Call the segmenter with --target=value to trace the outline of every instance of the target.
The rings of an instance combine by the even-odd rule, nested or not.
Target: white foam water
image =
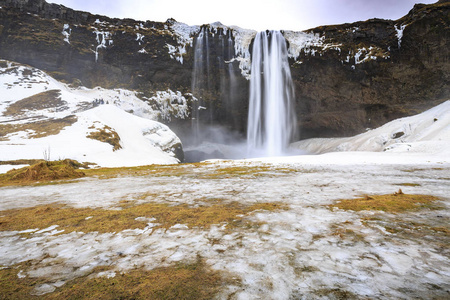
[[[249,109],[247,135],[248,156],[279,156],[284,154],[295,131],[296,118],[293,106],[294,96],[294,92],[288,60],[288,54],[285,37],[278,31],[265,31],[257,34],[254,41],[252,56]]]

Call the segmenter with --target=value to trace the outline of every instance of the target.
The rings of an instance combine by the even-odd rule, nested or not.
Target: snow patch
[[[194,42],[193,35],[194,35],[200,31],[200,26],[190,26],[184,23],[176,22],[174,22],[174,23],[170,25],[170,28],[174,34],[176,39],[179,44],[184,45],[189,45],[191,48],[193,45],[193,40]]]
[[[239,27],[235,26],[231,26],[233,36],[234,40],[235,52],[236,57],[233,59],[238,61],[242,76],[249,80],[251,76],[250,74],[251,70],[251,61],[250,46],[251,42],[256,36],[257,32],[253,30],[243,29]]]
[[[105,21],[100,21],[99,19],[95,19],[97,20],[93,23],[101,26],[106,26],[109,24]]]
[[[215,34],[218,34],[220,29],[224,30],[223,31],[223,35],[226,35],[228,31],[228,30],[227,26],[226,26],[220,22],[216,21],[218,22],[216,22],[209,24],[210,31],[214,37]]]
[[[112,271],[105,271],[103,272],[99,272],[97,275],[97,277],[104,277],[109,278],[107,279],[114,278],[116,276],[116,272]]]
[[[200,26],[190,26],[186,24],[175,21],[171,23],[170,28],[173,33],[178,44],[178,46],[173,46],[167,43],[166,45],[169,51],[169,54],[172,59],[175,59],[183,65],[183,55],[186,54],[186,47],[188,46],[192,47],[194,39],[193,36],[200,31]]]
[[[186,119],[189,115],[189,109],[188,100],[179,91],[175,92],[169,89],[166,91],[157,91],[155,96],[148,98],[149,102],[155,106],[155,111],[158,111],[160,120],[169,121],[173,118],[180,119]],[[190,96],[190,98],[194,101],[198,100],[190,94],[186,94],[186,96]]]
[[[177,47],[174,46],[169,44],[166,44],[166,48],[167,47],[169,51],[168,52],[171,58],[174,59],[175,59],[182,64],[183,64],[183,55],[186,54],[186,45],[181,45]]]
[[[23,270],[20,270],[18,274],[17,275],[18,278],[21,279],[26,278],[26,276],[23,272]]]
[[[217,34],[221,28],[225,36],[231,29],[234,40],[235,52],[236,57],[231,61],[239,61],[239,65],[242,74],[245,78],[250,79],[251,63],[251,55],[249,49],[250,44],[252,40],[256,35],[257,32],[253,30],[243,29],[236,26],[226,26],[219,22],[214,22],[216,23],[208,24],[208,26],[212,35]],[[186,47],[188,46],[193,47],[194,36],[200,32],[201,28],[200,26],[191,26],[178,22],[173,22],[169,27],[175,36],[178,46],[174,46],[170,44],[166,44],[171,58],[176,60],[181,63],[183,63],[183,56],[186,52]]]
[[[405,29],[407,25],[406,24],[404,25],[399,25],[401,26],[394,25],[394,27],[397,33],[396,32],[396,36],[398,39],[398,46],[399,50],[401,47],[401,43],[403,35],[404,29]]]
[[[316,33],[311,33],[291,31],[285,31],[283,35],[284,35],[285,39],[289,42],[289,47],[288,51],[289,57],[296,59],[299,57],[302,51],[306,54],[310,54],[314,56],[316,47],[322,47],[325,45],[324,41],[326,36],[321,36]]]
[[[69,44],[70,44],[70,40],[69,40],[72,30],[72,28],[71,30],[69,24],[64,24],[62,33],[64,36],[65,37],[64,40],[66,42]]]
[[[322,56],[324,52],[332,50],[337,51],[342,55],[342,44],[337,43],[327,42],[325,35],[320,36],[318,33],[313,33],[289,31],[285,31],[283,34],[286,39],[289,43],[288,55],[298,61],[300,55],[302,54],[314,56],[318,53]],[[382,58],[386,59],[390,57],[388,53],[375,46],[370,46],[367,48],[360,48],[354,53],[351,49],[342,61],[342,63],[350,63],[352,57],[355,57],[355,64],[359,64],[373,60],[377,60],[377,58]],[[360,28],[352,28],[353,33]],[[353,70],[354,66],[352,66]]]
[[[50,232],[57,228],[58,227],[60,226],[58,225],[53,225],[49,227],[38,231],[36,232],[37,234],[41,233]]]
[[[140,33],[136,33],[137,37],[136,38],[136,42],[137,40],[140,46],[143,42],[143,38],[145,37],[144,35]]]
[[[370,46],[368,49],[364,48],[359,48],[355,55],[355,64],[359,64],[370,61],[371,60],[377,60],[376,51],[381,49]],[[386,55],[382,56],[385,57],[385,56]]]
[[[95,56],[95,60],[97,63],[98,59],[99,49],[103,48],[107,50],[107,46],[113,44],[112,35],[110,32],[106,31],[101,31],[97,30],[93,32],[96,34],[96,38],[97,44],[95,51],[94,50]],[[108,41],[108,45],[107,44]]]

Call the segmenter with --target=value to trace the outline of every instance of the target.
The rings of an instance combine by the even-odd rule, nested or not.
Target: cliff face
[[[124,86],[136,89],[146,87],[153,89],[160,89],[166,87],[190,87],[191,59],[181,66],[170,58],[166,45],[176,43],[173,33],[167,29],[168,24],[153,22],[139,22],[127,19],[114,19],[77,11],[54,4],[49,4],[42,0],[9,0],[0,2],[0,13],[0,56],[25,63],[44,69],[56,77],[70,82],[76,79],[81,80],[82,85],[91,86],[100,85],[106,87]]]
[[[361,132],[365,128],[374,128],[396,118],[417,113],[449,97],[449,75],[450,71],[449,56],[449,2],[430,5],[416,5],[408,15],[396,21],[375,19],[364,22],[334,26],[326,26],[313,29],[311,33],[324,37],[323,46],[311,48],[316,50],[315,56],[303,51],[293,63],[292,73],[295,81],[298,112],[301,121],[302,137],[348,135]]]
[[[82,84],[89,87],[100,86],[107,88],[124,87],[142,92],[142,100],[147,101],[159,91],[179,91],[188,101],[191,108],[190,116],[205,123],[221,125],[245,134],[248,105],[248,78],[250,63],[251,43],[256,32],[217,24],[190,26],[170,20],[164,23],[117,19],[77,11],[41,0],[0,0],[0,58],[17,61],[45,70],[58,79],[74,84]],[[350,135],[375,127],[395,118],[419,112],[449,98],[449,15],[450,5],[446,0],[432,5],[416,5],[407,16],[396,21],[376,19],[358,23],[319,27],[305,32],[283,32],[289,46],[291,70],[296,90],[297,112],[301,138]],[[171,118],[165,121],[183,135],[192,130],[190,119]]]

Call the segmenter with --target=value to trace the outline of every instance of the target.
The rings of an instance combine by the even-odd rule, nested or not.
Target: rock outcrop
[[[449,18],[450,2],[441,1],[440,3],[429,5],[418,4],[404,17],[396,21],[376,19],[350,24],[318,27],[307,32],[323,39],[318,47],[313,46],[292,60],[291,72],[295,82],[298,112],[301,122],[302,137],[350,135],[361,132],[365,128],[375,128],[393,119],[418,113],[447,99],[450,95],[449,83],[450,67],[449,55],[450,35]]]
[[[252,40],[256,32],[235,27],[228,27],[218,23],[200,26],[188,26],[171,19],[163,23],[150,21],[142,22],[129,19],[114,19],[75,10],[40,0],[0,0],[0,57],[31,65],[44,70],[58,79],[77,85],[133,89],[140,92],[144,101],[154,98],[159,91],[173,90],[184,94],[190,108],[187,118],[173,118],[164,121],[183,137],[192,130],[190,116],[209,124],[220,125],[245,134],[248,106],[248,77]],[[449,18],[450,4],[447,0],[429,5],[417,4],[406,16],[396,21],[376,19],[350,24],[318,27],[304,32],[283,32],[289,46],[291,70],[295,86],[298,121],[301,138],[351,135],[380,125],[392,119],[417,113],[446,100],[450,96],[449,79],[450,70],[449,55]],[[198,76],[198,70],[210,76],[200,79],[204,85],[194,85],[192,79]],[[207,38],[207,42],[202,45],[203,56],[198,56],[199,44]],[[194,62],[202,58],[201,68]]]

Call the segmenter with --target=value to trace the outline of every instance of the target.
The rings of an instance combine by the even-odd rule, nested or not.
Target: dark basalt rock
[[[375,19],[348,24],[318,27],[310,31],[325,36],[327,41],[334,44],[341,44],[340,51],[327,51],[315,56],[302,55],[303,64],[298,66],[293,62],[292,75],[295,82],[298,113],[302,138],[350,135],[360,133],[366,128],[375,128],[393,119],[418,113],[448,99],[450,95],[449,80],[450,69],[449,58],[449,39],[450,35],[449,20],[450,3],[441,1],[437,4],[427,5],[416,5],[408,15],[396,21]],[[385,59],[378,58],[356,65],[352,57],[349,63],[342,62],[349,51],[369,46],[378,47],[390,55]],[[406,25],[399,49],[397,34],[394,26]]]
[[[151,22],[140,22],[128,19],[111,19],[106,17],[73,10],[60,5],[49,4],[42,0],[7,0],[0,2],[0,25],[2,29],[0,33],[0,57],[28,64],[46,71],[58,79],[70,82],[76,79],[81,80],[82,84],[88,87],[101,86],[107,88],[123,87],[145,91],[162,90],[169,87],[175,90],[180,87],[190,87],[190,75],[192,66],[188,63],[181,65],[170,58],[166,48],[166,44],[176,44],[172,33],[164,29],[165,23]],[[100,48],[97,62],[94,54],[98,44],[96,31],[110,31],[113,43],[106,42],[106,48]],[[64,42],[62,33],[64,24],[68,24],[71,30],[70,43]],[[137,32],[146,36],[141,46],[136,40]],[[147,54],[142,54],[137,51],[146,48]],[[105,24],[95,23],[97,19]],[[103,37],[99,36],[100,42]]]
[[[339,50],[317,47],[315,55],[303,51],[297,59],[290,58],[291,69],[296,95],[296,107],[301,138],[342,136],[351,135],[379,126],[392,119],[418,113],[448,99],[450,95],[449,80],[450,68],[449,51],[449,20],[450,2],[442,1],[429,5],[418,4],[404,17],[396,21],[376,19],[348,24],[318,27],[307,31],[324,37],[326,43],[340,45]],[[143,22],[127,19],[115,19],[74,10],[60,5],[47,3],[43,0],[0,0],[0,58],[25,63],[44,70],[58,79],[77,85],[81,84],[90,87],[121,88],[134,89],[149,97],[156,91],[170,89],[184,93],[190,93],[194,59],[194,49],[188,43],[182,64],[169,56],[167,45],[179,45],[176,37],[170,29],[173,19],[164,23],[147,21]],[[245,134],[248,105],[248,81],[239,73],[238,62],[233,62],[236,80],[232,96],[228,95],[228,104],[223,102],[223,92],[217,78],[205,94],[205,100],[209,106],[205,120]],[[359,49],[375,48],[377,59],[371,59],[356,65],[355,54]],[[172,120],[169,125],[183,138],[190,129],[190,120]],[[217,75],[225,72],[223,63],[213,58],[210,71]],[[211,55],[215,55],[220,38],[209,31]],[[109,31],[113,41],[110,45],[107,38],[105,48],[96,48],[104,36],[95,32]],[[396,26],[407,25],[399,47]],[[70,44],[64,41],[63,30],[65,23],[70,27]],[[137,41],[138,33],[145,36],[141,43]],[[148,53],[139,53],[143,48]],[[99,57],[96,62],[96,49]]]

